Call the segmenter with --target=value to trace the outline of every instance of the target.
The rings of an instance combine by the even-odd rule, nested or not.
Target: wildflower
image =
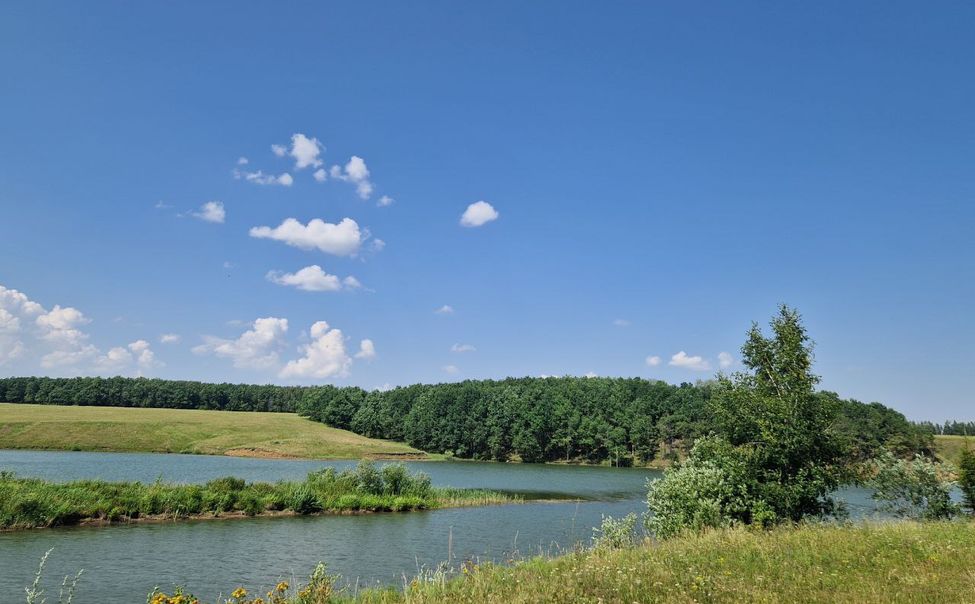
[[[284,581],[282,581],[278,583],[276,587],[276,591],[280,592],[284,592],[288,590],[289,586],[288,582]]]
[[[247,596],[247,591],[243,587],[239,587],[231,593],[232,597],[239,600]]]

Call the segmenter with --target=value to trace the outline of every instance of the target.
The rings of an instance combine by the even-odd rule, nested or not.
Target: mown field
[[[971,437],[947,435],[934,435],[936,452],[941,459],[952,463],[957,464],[961,456],[961,452],[966,446],[970,446],[975,450],[975,438]]]
[[[736,530],[719,531],[626,549],[581,552],[554,559],[535,559],[509,567],[491,566],[472,567],[455,580],[414,582],[403,594],[393,591],[362,592],[354,602],[427,604],[468,603],[727,602],[918,603],[975,601],[975,524],[969,521],[920,523],[906,521],[849,527],[823,526],[778,529],[771,532]]]
[[[321,459],[402,458],[424,458],[425,454],[402,443],[368,438],[343,430],[332,428],[290,413],[245,412],[220,411],[69,406],[0,403],[0,448],[132,452],[157,452]]]

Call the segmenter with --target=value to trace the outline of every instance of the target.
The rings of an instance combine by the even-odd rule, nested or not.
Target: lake
[[[154,586],[169,590],[179,583],[208,602],[240,585],[263,592],[280,580],[304,580],[320,560],[352,586],[400,585],[422,568],[432,568],[449,559],[454,567],[467,560],[499,562],[539,553],[556,553],[588,541],[603,515],[621,516],[645,510],[646,481],[659,477],[661,472],[646,469],[468,462],[408,462],[409,470],[429,473],[435,486],[474,487],[582,499],[578,501],[533,503],[401,513],[138,524],[98,528],[64,528],[0,533],[0,602],[23,602],[24,587],[30,583],[43,552],[53,548],[43,582],[55,601],[61,577],[85,569],[74,604],[102,602],[143,602]],[[230,475],[253,481],[301,480],[310,471],[324,467],[347,468],[355,462],[253,459],[213,456],[0,450],[0,470],[57,481],[80,479],[199,482]],[[852,516],[863,516],[873,510],[867,490],[846,488],[839,496],[850,504]]]

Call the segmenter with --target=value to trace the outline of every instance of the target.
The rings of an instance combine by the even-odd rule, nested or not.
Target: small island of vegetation
[[[305,515],[330,513],[391,512],[516,502],[522,497],[486,490],[433,487],[428,476],[421,473],[409,473],[403,464],[387,464],[380,467],[365,460],[353,469],[337,472],[330,468],[310,473],[304,482],[248,483],[239,478],[225,477],[202,484],[174,484],[86,480],[60,483],[28,478],[19,478],[8,472],[0,472],[0,530],[6,530],[86,524],[104,524],[166,520],[227,518],[266,515]]]

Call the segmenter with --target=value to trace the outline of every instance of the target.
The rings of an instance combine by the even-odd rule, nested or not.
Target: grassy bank
[[[450,579],[438,574],[414,581],[402,590],[369,590],[352,595],[334,592],[334,583],[318,571],[309,583],[296,586],[281,583],[268,594],[240,589],[232,603],[253,604],[255,596],[270,596],[261,601],[283,604],[324,604],[328,602],[352,602],[360,604],[548,603],[701,602],[724,603],[750,602],[881,603],[973,602],[975,594],[975,522],[924,523],[904,522],[847,526],[809,526],[768,531],[723,530],[619,550],[604,549],[583,551],[554,559],[537,558],[509,566],[465,566],[459,577]],[[157,594],[157,603],[173,601]]]
[[[425,454],[402,443],[373,439],[323,425],[294,414],[281,413],[67,406],[0,403],[0,448],[129,452],[157,452],[321,459],[400,458],[427,458]]]
[[[970,446],[975,450],[975,437],[971,437],[948,435],[934,435],[936,454],[943,460],[957,465],[961,456],[961,452],[966,446]]]
[[[399,511],[470,505],[480,505],[516,501],[516,497],[490,491],[466,489],[434,488],[425,474],[409,474],[402,464],[391,464],[381,467],[365,461],[354,469],[337,473],[331,469],[311,473],[304,482],[249,483],[237,478],[222,478],[200,485],[128,482],[110,482],[90,480],[60,483],[18,477],[0,471],[0,529],[22,529],[83,524],[199,518],[220,518],[265,515],[304,515],[326,513]]]

